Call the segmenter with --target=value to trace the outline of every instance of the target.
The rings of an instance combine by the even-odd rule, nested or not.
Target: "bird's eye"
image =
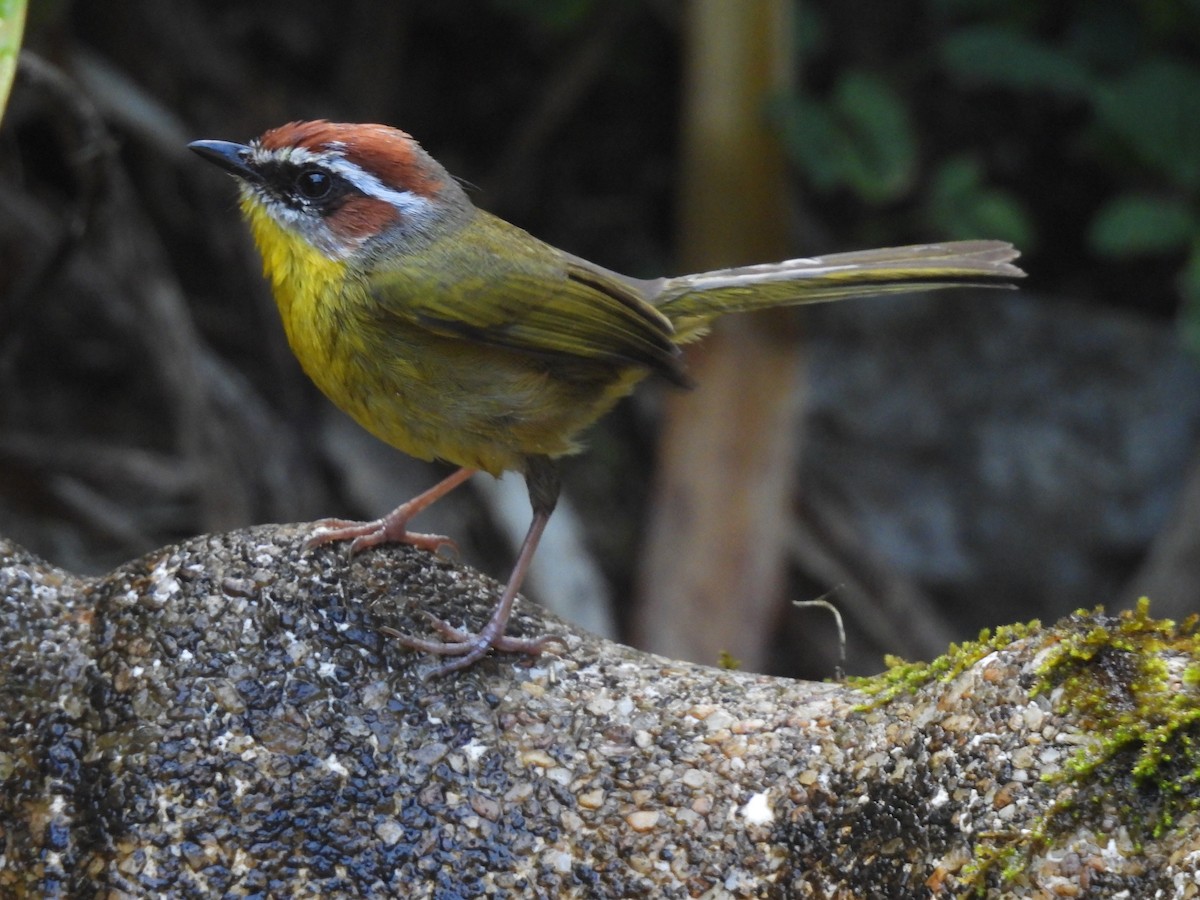
[[[317,201],[329,196],[333,186],[333,178],[326,172],[318,168],[309,167],[300,171],[295,180],[295,187],[300,196],[311,201]]]

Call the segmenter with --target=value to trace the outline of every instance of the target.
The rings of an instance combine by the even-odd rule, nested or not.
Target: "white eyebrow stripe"
[[[259,144],[255,143],[250,146],[253,160],[256,164],[275,163],[284,163],[288,162],[300,165],[307,163],[328,164],[336,153],[332,151],[314,151],[301,147],[285,147],[277,149],[267,149]]]
[[[387,186],[376,176],[353,163],[339,156],[331,159],[324,164],[330,171],[344,179],[366,195],[385,201],[407,215],[419,214],[432,208],[430,199],[410,191],[397,190]]]
[[[419,216],[432,211],[431,199],[410,191],[397,190],[386,185],[376,176],[345,158],[340,147],[333,147],[320,151],[315,151],[302,147],[292,147],[279,150],[266,150],[258,145],[251,149],[257,163],[270,161],[290,163],[296,165],[312,164],[321,166],[348,182],[364,194],[387,202],[403,214],[409,216]]]

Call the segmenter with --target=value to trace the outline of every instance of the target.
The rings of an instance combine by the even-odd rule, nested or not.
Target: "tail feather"
[[[700,337],[715,318],[726,313],[860,297],[952,287],[1013,287],[1012,282],[1026,274],[1011,262],[1020,254],[1010,244],[998,241],[963,241],[831,254],[823,257],[793,259],[777,263],[732,268],[662,280],[652,302],[675,326],[677,344]]]

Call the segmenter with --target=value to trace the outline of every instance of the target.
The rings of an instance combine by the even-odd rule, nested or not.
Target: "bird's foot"
[[[306,549],[333,542],[350,541],[350,551],[352,555],[371,547],[386,543],[404,543],[435,553],[445,545],[457,550],[457,546],[450,538],[440,535],[409,532],[406,525],[412,518],[471,477],[475,469],[460,468],[426,491],[398,507],[382,518],[366,522],[337,519],[321,520],[306,542]]]
[[[319,521],[305,543],[306,549],[337,542],[350,541],[349,550],[352,556],[368,548],[387,543],[397,543],[408,544],[436,554],[443,546],[458,550],[454,540],[442,535],[411,532],[406,527],[410,515],[405,504],[382,518],[371,521],[358,521],[339,519],[326,519]]]
[[[434,640],[414,637],[384,625],[379,629],[403,646],[451,659],[426,674],[426,678],[436,677],[465,668],[482,658],[492,649],[508,653],[524,654],[532,659],[540,655],[550,643],[556,643],[566,650],[568,642],[560,635],[546,634],[531,638],[522,638],[500,633],[495,635],[492,621],[477,634],[466,632],[431,614],[426,614],[444,640]]]

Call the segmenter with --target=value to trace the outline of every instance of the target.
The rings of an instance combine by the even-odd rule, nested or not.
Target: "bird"
[[[481,471],[497,477],[510,470],[524,476],[532,511],[531,522],[504,590],[485,624],[474,632],[431,616],[437,639],[380,629],[402,645],[440,657],[435,676],[466,668],[493,650],[535,657],[561,638],[551,635],[520,637],[506,633],[513,604],[560,493],[559,459],[581,450],[580,434],[650,375],[691,388],[680,348],[702,337],[719,316],[774,307],[958,286],[1011,286],[1026,274],[1012,262],[1020,255],[1010,243],[992,240],[955,241],[840,253],[653,279],[628,277],[555,247],[475,205],[459,182],[408,133],[385,124],[332,122],[324,119],[281,124],[245,144],[221,140],[194,140],[189,149],[236,177],[240,209],[256,244],[291,348],[305,373],[328,398],[373,435],[410,456],[452,464],[454,473],[376,521],[320,520],[307,540],[308,547],[348,541],[351,554],[385,543],[404,543],[435,552],[450,539],[407,530],[411,518]]]

